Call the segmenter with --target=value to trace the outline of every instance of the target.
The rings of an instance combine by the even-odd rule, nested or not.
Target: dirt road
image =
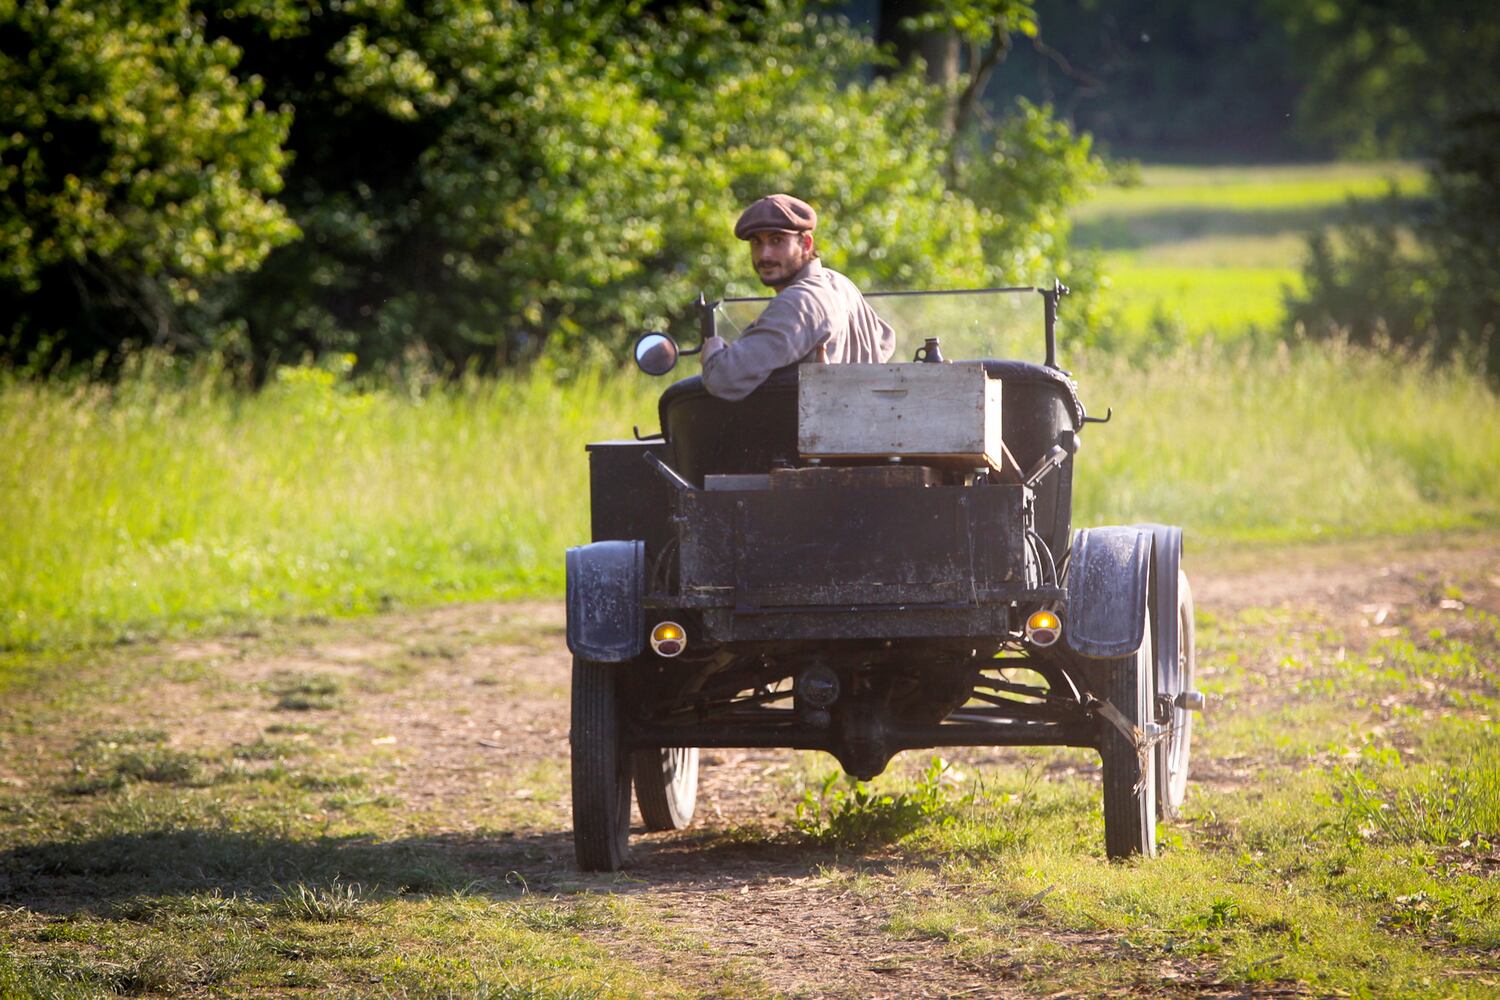
[[[36,735],[32,757],[65,756],[83,731],[137,724],[143,714],[186,750],[314,744],[324,749],[320,773],[333,789],[350,768],[367,776],[344,796],[356,809],[365,799],[382,809],[378,836],[442,858],[481,878],[547,895],[590,889],[616,894],[646,907],[656,930],[644,936],[630,926],[607,925],[584,932],[610,952],[692,984],[704,995],[739,995],[733,983],[754,982],[766,993],[812,996],[891,997],[1024,996],[1033,958],[967,960],[938,937],[894,934],[879,884],[892,870],[878,850],[856,864],[867,885],[830,870],[831,852],[793,847],[773,832],[785,828],[805,778],[806,759],[787,752],[705,751],[697,824],[683,833],[634,836],[632,868],[618,876],[584,876],[573,869],[569,831],[567,747],[569,666],[559,604],[533,603],[456,606],[348,622],[322,622],[174,645],[160,652],[152,683],[121,690],[72,729]],[[1273,640],[1301,608],[1315,609],[1319,629],[1370,639],[1455,603],[1500,614],[1500,538],[1488,535],[1459,550],[1426,550],[1420,542],[1304,549],[1287,558],[1246,557],[1191,566],[1200,614],[1212,622],[1207,634],[1265,635],[1264,658],[1238,666],[1273,678],[1279,668]],[[12,905],[61,910],[99,887],[35,873],[2,893]],[[1176,993],[1242,995],[1184,962],[1162,966]],[[1200,756],[1194,763],[1198,785],[1245,782],[1256,762]],[[1056,938],[1074,952],[1116,948],[1119,942],[1105,932],[1057,931]],[[1017,759],[1020,750],[959,754],[966,768]],[[1294,694],[1289,686],[1267,683],[1252,710],[1263,711]],[[40,779],[13,758],[0,780],[18,788]],[[1208,649],[1199,669],[1210,687],[1217,668]],[[1276,614],[1246,617],[1246,609],[1272,609]],[[1215,726],[1213,707],[1201,724]]]

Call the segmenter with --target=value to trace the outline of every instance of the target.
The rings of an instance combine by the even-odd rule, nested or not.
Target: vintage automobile
[[[1155,853],[1157,819],[1175,817],[1186,791],[1194,710],[1194,622],[1180,528],[1158,525],[1072,528],[1072,481],[1082,432],[1091,422],[1069,374],[1057,364],[1056,321],[1063,285],[1053,287],[873,294],[868,297],[902,335],[923,341],[909,364],[803,365],[777,372],[742,402],[722,401],[691,376],[666,387],[659,400],[659,433],[589,444],[592,542],[567,551],[567,642],[573,655],[571,745],[574,840],[579,867],[614,871],[627,862],[632,786],[647,831],[678,829],[692,821],[701,748],[792,748],[830,752],[850,775],[870,780],[902,750],[962,746],[1064,746],[1092,748],[1101,754],[1105,850],[1112,859]],[[666,374],[685,352],[665,333],[639,339],[635,361],[648,374]],[[704,336],[768,299],[699,300]],[[1005,355],[993,360],[950,362],[942,358],[944,342]],[[1033,346],[1041,326],[1043,361],[1019,360],[1018,328]]]

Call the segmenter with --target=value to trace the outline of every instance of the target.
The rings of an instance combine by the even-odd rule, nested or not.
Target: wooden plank
[[[770,488],[770,477],[765,474],[713,474],[705,476],[704,489],[711,491],[743,491],[764,490]]]
[[[799,451],[804,458],[836,459],[896,457],[948,466],[1005,468],[1001,429],[1001,381],[987,378],[980,363],[922,364],[879,365],[803,365],[799,373]]]
[[[774,490],[861,487],[928,487],[942,484],[942,472],[929,466],[905,464],[882,464],[862,466],[824,466],[788,469],[773,469],[770,475],[770,488]]]

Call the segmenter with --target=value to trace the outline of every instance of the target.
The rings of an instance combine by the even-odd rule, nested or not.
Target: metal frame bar
[[[879,728],[880,742],[892,752],[939,747],[980,746],[1061,746],[1097,748],[1097,728],[1081,717],[1079,722],[1009,720],[948,722],[931,725],[888,723]],[[627,747],[634,749],[673,746],[693,746],[705,748],[784,748],[835,752],[845,746],[837,729],[817,728],[792,717],[778,723],[665,725],[645,723],[627,723],[624,734]],[[963,712],[967,718],[975,713]]]

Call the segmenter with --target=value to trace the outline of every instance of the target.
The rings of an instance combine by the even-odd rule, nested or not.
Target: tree
[[[507,365],[549,349],[570,352],[617,346],[635,329],[671,325],[700,289],[753,291],[728,225],[743,204],[772,190],[793,190],[817,204],[825,219],[824,256],[862,281],[888,287],[1041,277],[1060,257],[1061,206],[1081,185],[1015,184],[976,198],[943,182],[951,150],[941,127],[946,93],[909,72],[862,83],[879,50],[841,22],[809,14],[800,3],[772,1],[750,5],[606,5],[449,3],[443,17],[352,6],[287,27],[264,18],[225,25],[277,98],[297,107],[286,200],[308,237],[275,253],[241,299],[257,343],[283,353],[352,349],[369,361],[394,358],[415,344],[448,364]],[[1063,162],[1069,180],[1094,168],[1086,147],[1061,130],[1044,137],[1049,149],[1082,151]],[[1009,135],[1013,163],[1042,147],[1042,133],[1021,127]],[[276,293],[314,275],[298,295]]]
[[[194,229],[207,247],[247,247],[240,223],[258,203],[278,226],[229,264],[198,272],[184,267],[184,247],[139,241],[136,255],[116,258],[122,282],[180,276],[160,310],[183,344],[211,342],[232,320],[256,361],[349,351],[371,366],[420,351],[442,365],[500,368],[553,352],[571,356],[616,348],[638,330],[679,320],[698,291],[755,291],[729,225],[743,204],[772,190],[793,190],[819,205],[824,256],[865,283],[888,287],[1044,279],[1063,263],[1066,205],[1098,165],[1085,144],[1035,106],[966,149],[975,167],[958,175],[944,116],[951,94],[910,72],[868,80],[881,51],[842,21],[809,13],[800,0],[700,5],[564,0],[450,0],[429,6],[374,0],[309,5],[298,0],[181,0],[151,31],[173,30],[187,52],[216,52],[218,99],[199,98],[205,119],[255,122],[260,160],[235,172],[248,199],[239,217],[223,209]],[[88,300],[77,308],[96,345],[118,346],[128,330]],[[141,56],[141,73],[171,75],[177,41]],[[188,180],[228,170],[201,149],[174,175]],[[95,27],[103,45],[142,17],[114,7],[117,19]],[[27,331],[38,314],[33,292],[17,286]],[[18,175],[11,192],[21,206],[33,197],[30,175]],[[17,255],[29,237],[11,213]],[[28,31],[47,32],[39,5]],[[82,77],[79,94],[108,83]],[[38,130],[15,155],[46,141]],[[135,114],[132,90],[117,102]],[[183,115],[162,97],[164,116]]]
[[[1304,293],[1289,299],[1291,319],[1314,336],[1339,335],[1358,343],[1389,343],[1445,361],[1459,354],[1473,359],[1493,375],[1500,376],[1500,289],[1495,279],[1500,272],[1500,109],[1468,115],[1454,123],[1433,170],[1433,198],[1412,218],[1395,196],[1375,211],[1367,209],[1340,228],[1338,241],[1321,232],[1310,242]]]
[[[209,40],[186,0],[158,4],[125,0],[9,0],[0,9],[0,240],[0,298],[9,326],[4,352],[15,359],[63,352],[84,359],[127,338],[159,344],[202,347],[204,329],[222,329],[214,300],[220,279],[255,268],[273,249],[296,236],[296,227],[272,197],[280,187],[288,116],[259,102],[260,80],[234,76],[239,50],[223,39]],[[196,331],[183,318],[192,311],[204,321]]]
[[[1320,6],[1304,16],[1302,39],[1327,44],[1329,54],[1307,99],[1310,108],[1326,110],[1326,128],[1358,151],[1414,150],[1434,153],[1431,200],[1408,219],[1388,208],[1383,216],[1366,213],[1341,228],[1339,241],[1321,236],[1310,244],[1306,293],[1290,300],[1291,317],[1315,334],[1337,331],[1359,341],[1386,340],[1445,359],[1460,353],[1477,359],[1493,374],[1500,376],[1500,297],[1494,277],[1500,273],[1500,28],[1484,6],[1465,0],[1380,1],[1375,3]]]
[[[1430,155],[1443,146],[1448,125],[1467,115],[1491,108],[1500,89],[1500,25],[1488,0],[1355,0],[1310,4],[1295,0],[1281,0],[1290,33],[1293,54],[1310,75],[1297,107],[1298,127],[1313,136],[1328,136],[1347,152],[1358,155]]]
[[[948,92],[943,126],[950,137],[964,136],[980,110],[989,79],[1010,52],[1014,32],[1034,39],[1037,34],[1037,16],[1030,0],[882,0],[880,37],[891,45],[898,64],[909,68],[921,62],[928,81]]]

